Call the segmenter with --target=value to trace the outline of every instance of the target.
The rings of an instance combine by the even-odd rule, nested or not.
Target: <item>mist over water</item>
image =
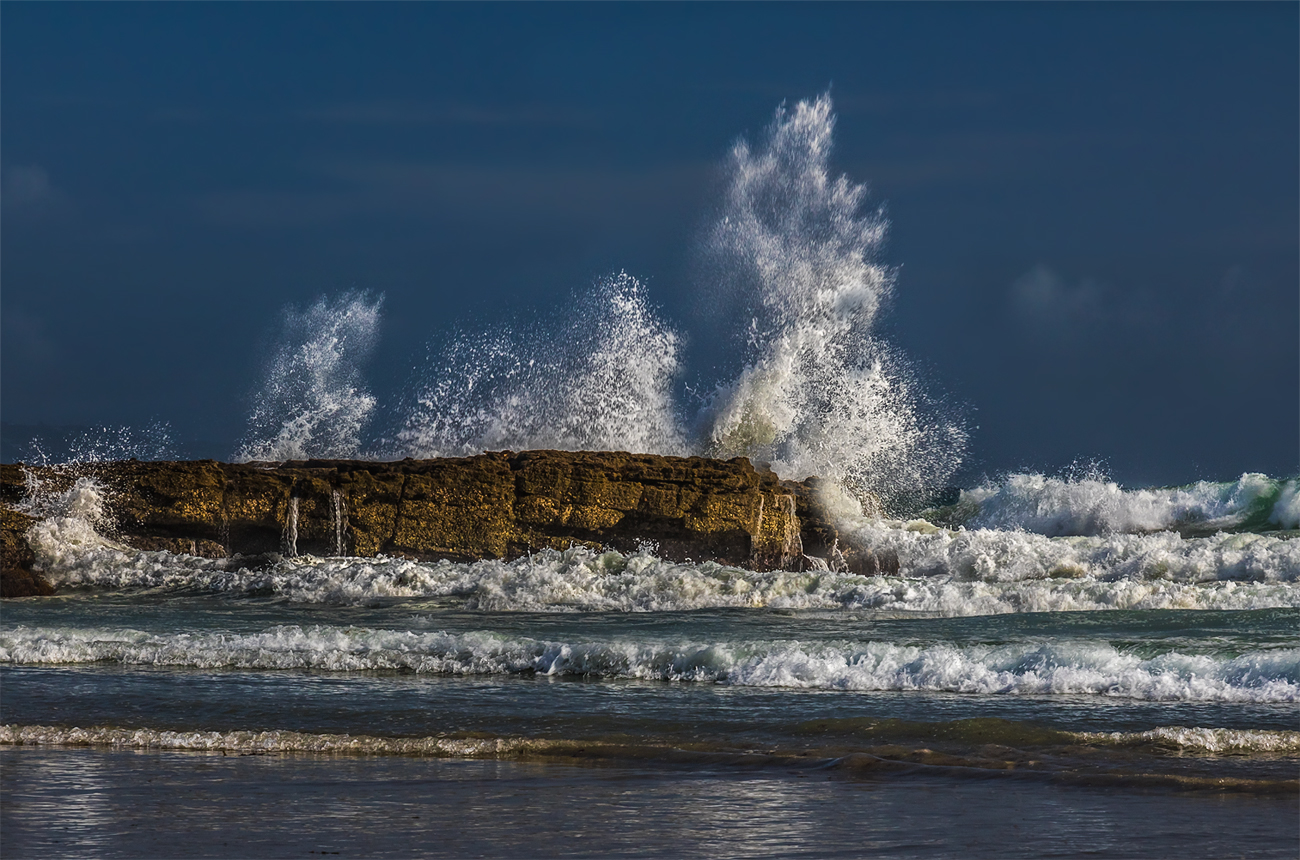
[[[436,341],[395,422],[364,449],[362,434],[376,403],[362,386],[359,366],[376,336],[380,302],[363,295],[321,300],[308,310],[286,309],[281,346],[269,364],[237,460],[367,456],[382,458],[460,456],[501,449],[619,450],[676,455],[745,456],[770,464],[783,478],[828,477],[856,498],[914,496],[940,487],[958,466],[968,438],[961,423],[927,400],[898,354],[872,334],[872,324],[893,288],[893,273],[876,259],[887,223],[879,211],[863,213],[867,189],[829,171],[834,116],[828,95],[779,109],[758,143],[737,142],[728,159],[726,192],[716,220],[702,237],[706,272],[697,289],[735,309],[718,325],[691,330],[688,336],[732,344],[743,366],[722,378],[704,378],[687,395],[682,354],[686,335],[657,311],[643,283],[626,271],[606,276],[562,306],[525,320],[495,322]]]

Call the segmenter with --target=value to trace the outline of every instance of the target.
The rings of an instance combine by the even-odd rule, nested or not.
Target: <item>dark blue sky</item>
[[[834,163],[884,203],[892,225],[885,260],[901,269],[884,329],[954,401],[969,405],[975,473],[1103,459],[1116,478],[1133,484],[1233,477],[1245,470],[1294,475],[1300,462],[1300,7],[1293,3],[1001,4],[102,4],[5,2],[0,8],[3,199],[1,275],[3,420],[58,424],[170,422],[191,456],[229,456],[241,432],[269,333],[283,305],[353,288],[386,294],[383,340],[367,371],[374,392],[391,404],[430,342],[456,322],[550,307],[612,269],[632,272],[699,347],[692,247],[716,197],[721,160],[739,135],[756,136],[780,102],[831,92],[839,116]]]

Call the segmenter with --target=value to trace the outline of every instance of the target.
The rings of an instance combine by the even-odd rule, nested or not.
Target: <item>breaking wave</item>
[[[1074,581],[1086,589],[1111,586],[1161,590],[1165,585],[1276,583],[1291,587],[1300,580],[1300,541],[1268,534],[1220,532],[1206,537],[1185,538],[1173,531],[1138,534],[1056,537],[1015,530],[973,529],[946,530],[921,519],[907,522],[859,520],[849,526],[857,541],[878,551],[891,550],[898,554],[903,572],[924,578],[944,577],[992,584],[1051,580]]]
[[[56,571],[66,565],[75,566],[106,552],[110,558],[128,558],[134,550],[103,536],[113,525],[105,507],[106,491],[99,481],[89,476],[76,477],[64,490],[43,485],[35,473],[28,471],[28,496],[16,507],[39,519],[25,535],[40,565]]]
[[[1255,730],[1172,726],[1142,732],[1078,733],[1078,737],[1091,743],[1108,743],[1126,746],[1149,746],[1179,752],[1214,755],[1235,755],[1261,753],[1291,754],[1300,753],[1300,732],[1290,731]]]
[[[1187,535],[1208,535],[1223,531],[1295,530],[1300,527],[1300,508],[1296,479],[1280,480],[1252,472],[1230,482],[1203,481],[1180,487],[1141,489],[1126,489],[1096,472],[1077,477],[1049,477],[1039,474],[1012,474],[1002,481],[963,491],[952,506],[926,512],[927,517],[947,525],[991,529],[1018,529],[1049,536],[1126,534],[1172,530]]]
[[[105,492],[92,478],[80,478],[65,491],[36,498],[29,509],[43,518],[27,533],[40,570],[57,586],[103,589],[181,589],[214,593],[273,596],[294,602],[360,605],[391,599],[448,599],[462,601],[467,609],[491,611],[669,611],[724,607],[858,610],[955,616],[1027,612],[1127,609],[1256,609],[1300,606],[1300,541],[1251,532],[1185,539],[1176,533],[1053,538],[1021,531],[941,529],[921,519],[908,523],[858,519],[856,540],[877,550],[893,550],[900,560],[899,576],[870,576],[824,570],[757,572],[713,563],[679,563],[656,557],[648,549],[629,554],[575,547],[565,551],[546,550],[510,561],[422,562],[397,558],[284,558],[267,567],[247,569],[243,558],[215,559],[134,550],[103,536]]]
[[[252,753],[307,753],[474,757],[518,754],[579,753],[593,746],[591,742],[512,737],[459,737],[443,735],[423,737],[391,737],[270,730],[262,731],[177,731],[99,726],[86,728],[31,725],[0,725],[0,744],[42,746],[100,746],[133,749],[154,749]],[[1300,751],[1300,732],[1186,727],[1158,727],[1150,731],[1105,733],[1052,731],[999,720],[1003,725],[999,741],[1032,746],[1047,742],[1139,747],[1197,755],[1293,754]],[[947,737],[964,722],[985,723],[989,720],[970,720],[944,724],[910,724],[911,728],[927,727],[930,735]],[[645,758],[648,746],[626,750],[634,757]]]
[[[226,594],[272,596],[297,603],[369,605],[392,599],[456,600],[472,611],[678,611],[711,608],[844,609],[883,613],[964,616],[1013,613],[1129,609],[1254,609],[1300,607],[1295,541],[1247,550],[1222,547],[1172,575],[1166,564],[1148,575],[1136,560],[1129,560],[1137,574],[1101,578],[1064,563],[1023,557],[1012,547],[1003,547],[1001,569],[978,549],[952,537],[948,550],[958,573],[923,576],[866,576],[826,571],[756,572],[711,563],[677,563],[646,554],[597,553],[580,547],[561,552],[549,550],[511,561],[443,562],[424,563],[402,559],[320,559],[308,556],[285,559],[265,569],[245,570],[240,558],[214,560],[156,552],[136,552],[100,539],[85,538],[78,526],[64,524],[33,532],[32,539],[45,574],[56,586],[104,589],[164,588]],[[1243,579],[1229,579],[1235,570],[1216,568],[1216,558],[1234,559]],[[993,544],[1013,539],[1016,533],[986,533]],[[931,546],[932,558],[940,557],[940,549]]]
[[[206,751],[231,751],[248,754],[265,753],[309,753],[422,756],[467,758],[546,750],[560,744],[514,738],[450,738],[446,737],[398,738],[282,731],[176,731],[106,727],[74,728],[39,726],[0,725],[0,744],[46,746],[102,746],[119,748]]]
[[[492,633],[454,633],[290,625],[273,627],[258,633],[149,633],[127,629],[19,627],[0,633],[0,662],[23,664],[67,664],[109,662],[131,665],[253,669],[396,670],[445,675],[529,674],[731,684],[735,686],[867,691],[925,691],[993,695],[1087,695],[1151,701],[1254,702],[1300,702],[1300,648],[1254,651],[1235,657],[1170,652],[1144,657],[1106,643],[1059,641],[995,645],[938,643],[751,641],[715,642],[617,640],[557,642]]]

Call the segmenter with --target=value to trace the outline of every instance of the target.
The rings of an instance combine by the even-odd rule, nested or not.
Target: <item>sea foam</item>
[[[1047,546],[1048,558],[1026,559],[1017,544],[1028,536],[989,532],[984,547],[957,537],[916,536],[918,543],[897,542],[928,564],[951,563],[957,571],[919,576],[865,576],[827,571],[757,572],[711,563],[677,563],[643,553],[627,555],[576,548],[561,552],[549,550],[508,562],[497,560],[422,563],[403,559],[320,559],[306,555],[254,570],[240,568],[240,559],[215,560],[157,552],[134,552],[102,543],[61,543],[53,531],[37,550],[50,580],[62,587],[105,589],[161,589],[275,597],[297,603],[371,605],[394,599],[455,600],[471,611],[678,611],[708,608],[847,609],[881,613],[962,616],[1009,613],[1125,609],[1256,609],[1300,606],[1295,542],[1257,540],[1265,546],[1203,550],[1204,557],[1174,577],[1159,548],[1148,549],[1156,571],[1149,576],[1135,558],[1127,560],[1137,573],[1110,577],[1091,576]],[[1217,557],[1233,560],[1243,580],[1215,567]]]
[[[626,554],[577,546],[564,551],[547,550],[512,560],[418,562],[399,558],[285,558],[266,567],[246,569],[242,558],[210,559],[160,552],[135,551],[104,536],[106,493],[92,478],[80,478],[64,492],[39,494],[26,506],[42,518],[27,534],[41,572],[57,586],[102,589],[167,589],[239,595],[269,595],[295,602],[359,606],[391,599],[457,600],[468,609],[491,611],[670,611],[725,607],[800,609],[840,609],[956,616],[1006,613],[1111,609],[1254,609],[1300,606],[1300,540],[1247,532],[1186,539],[1174,532],[1052,538],[1023,531],[943,529],[923,520],[900,522],[859,517],[843,526],[860,544],[897,553],[901,567],[898,576],[866,576],[836,571],[754,571],[707,562],[677,562],[657,557],[647,549]]]
[[[706,412],[706,451],[719,456],[744,455],[767,461],[784,477],[819,475],[858,495],[869,493],[886,498],[939,486],[958,464],[967,439],[961,425],[926,407],[896,354],[872,334],[875,318],[894,287],[894,273],[877,259],[888,223],[880,212],[862,213],[868,190],[843,176],[832,178],[829,166],[834,119],[828,95],[779,110],[756,148],[741,140],[730,155],[725,203],[707,238],[710,268],[717,278],[708,287],[732,307],[732,339],[746,361],[737,378],[720,384]]]
[[[264,381],[255,395],[247,434],[235,461],[304,459],[310,457],[347,458],[358,455],[363,434],[377,401],[362,385],[360,366],[376,343],[382,299],[363,294],[346,294],[333,301],[322,298],[304,311],[289,305],[284,311],[279,346],[265,369]]]
[[[230,751],[248,754],[269,753],[304,753],[424,756],[465,758],[504,755],[532,750],[545,751],[550,745],[545,742],[503,738],[393,738],[359,735],[307,733],[288,731],[177,731],[107,727],[72,727],[0,725],[0,744],[42,746],[96,746],[145,750],[151,749],[219,752]]]
[[[502,449],[623,450],[638,453],[683,454],[688,452],[673,391],[680,368],[680,335],[661,318],[649,302],[643,284],[625,272],[599,280],[589,292],[576,298],[563,318],[527,326],[502,323],[487,329],[462,332],[435,350],[430,367],[400,431],[388,445],[393,456],[461,456]]]
[[[1196,727],[1170,726],[1140,732],[1076,733],[1081,740],[1093,743],[1107,743],[1126,746],[1150,746],[1186,753],[1206,755],[1243,755],[1263,753],[1286,754],[1300,753],[1300,732]]]
[[[1069,477],[1052,477],[1034,473],[1012,474],[998,482],[963,491],[956,505],[932,512],[938,519],[972,528],[1015,529],[1051,536],[1133,533],[1173,530],[1191,534],[1212,534],[1217,531],[1283,529],[1295,528],[1300,519],[1295,480],[1283,482],[1258,473],[1246,473],[1235,481],[1217,482],[1203,481],[1180,487],[1140,489],[1125,489],[1100,473]]]
[[[395,670],[444,675],[530,674],[729,684],[734,686],[864,691],[924,691],[992,695],[1084,695],[1151,701],[1300,702],[1300,648],[1263,650],[1232,657],[1171,651],[1146,657],[1106,643],[1059,640],[992,645],[939,642],[911,645],[880,641],[710,641],[621,639],[551,641],[486,632],[458,633],[287,625],[252,633],[221,632],[153,633],[117,628],[20,627],[0,633],[0,662],[29,665],[112,662],[127,665],[244,669]]]
[[[119,748],[254,753],[304,753],[476,757],[519,754],[572,753],[594,746],[590,741],[583,742],[512,737],[467,738],[442,736],[400,737],[300,732],[283,730],[209,731],[184,731],[100,726],[84,727],[0,724],[0,745],[31,746],[98,746]],[[1300,751],[1300,732],[1171,726],[1133,733],[1069,733],[1077,742],[1086,744],[1152,747],[1195,755],[1293,754]],[[634,756],[645,748],[631,750]]]

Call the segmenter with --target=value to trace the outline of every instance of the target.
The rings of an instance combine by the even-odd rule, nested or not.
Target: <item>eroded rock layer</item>
[[[9,465],[0,466],[0,500],[3,504],[3,596],[49,593],[24,536],[34,520],[22,509],[35,481],[45,494],[57,493],[81,477],[92,477],[107,495],[107,531],[113,539],[142,550],[165,550],[212,557],[297,553],[361,556],[390,555],[426,560],[510,559],[546,548],[562,549],[575,544],[627,552],[649,544],[656,555],[673,560],[714,561],[758,570],[803,568],[820,560],[866,573],[896,566],[864,549],[846,546],[818,501],[814,482],[788,482],[740,457],[726,461],[606,452],[493,452],[466,458],[383,462],[324,460],[237,464],[208,461],[154,462],[130,461],[50,468]]]

